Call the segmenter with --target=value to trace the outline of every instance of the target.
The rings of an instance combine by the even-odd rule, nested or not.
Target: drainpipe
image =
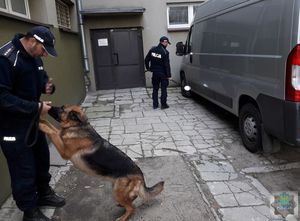
[[[84,27],[83,20],[81,12],[82,12],[82,0],[77,0],[77,8],[78,18],[80,34],[81,44],[83,56],[84,62],[84,72],[86,80],[86,85],[89,86],[90,86],[91,83],[88,74],[90,71],[89,64],[89,60],[87,52],[85,36],[84,31]]]

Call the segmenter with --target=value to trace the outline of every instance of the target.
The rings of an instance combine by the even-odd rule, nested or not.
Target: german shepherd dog
[[[164,180],[149,188],[146,186],[143,174],[140,168],[124,153],[99,135],[89,123],[86,115],[79,106],[65,106],[63,107],[52,107],[47,113],[60,123],[60,129],[58,129],[48,121],[44,119],[40,119],[39,126],[40,130],[47,134],[57,149],[62,158],[72,161],[75,167],[90,175],[99,176],[109,179],[113,185],[112,189],[114,198],[120,206],[125,207],[126,211],[117,221],[126,221],[130,215],[134,212],[134,208],[133,201],[139,196],[144,200],[148,200],[159,194],[163,190],[164,184]]]

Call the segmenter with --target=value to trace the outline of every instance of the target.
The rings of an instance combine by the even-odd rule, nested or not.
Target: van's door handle
[[[119,64],[119,60],[118,53],[113,53],[113,57],[114,55],[113,59],[114,65],[118,65]]]
[[[193,53],[191,51],[190,56],[190,63],[193,63]]]

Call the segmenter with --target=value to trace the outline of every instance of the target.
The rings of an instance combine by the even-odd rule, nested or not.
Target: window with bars
[[[56,0],[56,7],[57,15],[58,25],[61,27],[71,29],[70,14],[70,9],[69,5],[60,0]]]
[[[172,4],[167,6],[167,10],[168,28],[169,30],[176,29],[176,30],[181,29],[188,29],[193,19],[195,13],[201,2],[198,4]]]
[[[28,0],[0,0],[0,11],[4,11],[8,13],[23,17],[30,18],[29,11]]]

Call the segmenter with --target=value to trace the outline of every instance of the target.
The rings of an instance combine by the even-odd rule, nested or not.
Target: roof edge
[[[85,9],[80,11],[81,14],[87,16],[100,15],[123,14],[142,14],[144,13],[146,9],[141,7],[142,8],[136,7],[123,7],[125,8],[119,7],[121,8],[103,8]]]

